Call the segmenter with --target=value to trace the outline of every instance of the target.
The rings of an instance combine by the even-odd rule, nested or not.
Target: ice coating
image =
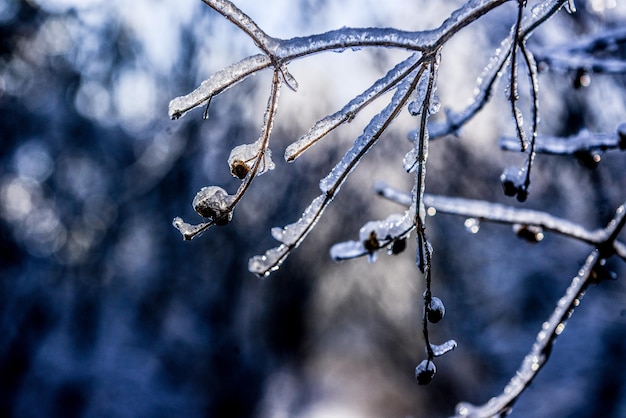
[[[330,250],[330,255],[333,260],[338,261],[346,260],[360,257],[368,254],[368,252],[361,241],[345,241],[333,245]]]
[[[313,224],[316,222],[325,201],[325,195],[320,195],[312,201],[310,205],[306,208],[301,217],[297,222],[288,225],[282,228],[278,227],[272,228],[271,233],[274,239],[288,246],[292,246],[296,244]]]
[[[367,223],[360,229],[359,238],[362,242],[369,240],[372,232],[376,234],[377,239],[382,240],[387,240],[405,235],[405,234],[413,228],[413,216],[411,215],[411,211],[406,211],[404,215],[398,214],[393,214],[383,220],[375,221],[371,221]]]
[[[232,205],[234,197],[229,195],[225,190],[217,186],[209,186],[207,187],[203,187],[196,195],[193,200],[192,205],[197,213],[206,218],[210,218],[214,220],[221,219],[225,216],[232,217]]]
[[[249,271],[262,278],[266,277],[273,271],[277,270],[287,256],[290,250],[289,246],[283,245],[267,250],[264,255],[258,255],[250,258],[248,265]]]
[[[280,246],[270,249],[263,255],[259,255],[252,257],[249,261],[249,270],[261,277],[265,277],[273,271],[277,270],[293,249],[298,247],[303,240],[316,224],[324,210],[331,200],[328,196],[322,194],[313,200],[305,210],[299,220],[283,228],[276,227],[271,230],[272,236],[282,244]]]
[[[453,350],[457,347],[457,343],[455,340],[451,339],[441,344],[431,344],[430,346],[434,356],[437,357],[441,356]]]
[[[169,116],[173,119],[178,119],[190,110],[205,103],[212,97],[218,94],[259,70],[269,67],[271,64],[271,59],[267,56],[263,54],[260,54],[248,57],[213,74],[206,80],[201,83],[200,86],[187,95],[177,97],[170,101],[169,106]]]
[[[248,16],[234,4],[227,0],[203,0],[203,1],[228,19],[250,36],[254,41],[256,45],[269,55],[271,51],[275,50],[278,45],[278,40],[270,37]]]
[[[282,65],[280,68],[280,72],[283,79],[283,80],[288,87],[295,92],[298,90],[299,85],[297,81],[293,75],[289,72],[286,65]]]
[[[236,177],[242,179],[253,166],[261,153],[261,157],[256,174],[260,175],[275,168],[275,165],[272,160],[271,155],[271,150],[267,147],[262,153],[263,138],[260,138],[252,144],[245,144],[239,145],[232,149],[228,159],[228,163],[232,174]],[[246,169],[240,172],[238,168],[241,164],[245,165]]]
[[[411,85],[412,77],[407,77],[398,86],[391,101],[380,113],[373,117],[365,128],[363,133],[357,138],[352,146],[337,165],[333,168],[329,174],[320,181],[320,191],[327,193],[335,193],[339,187],[361,159],[376,141],[392,120],[397,114],[403,100],[406,100]]]
[[[402,162],[403,167],[405,171],[409,173],[415,171],[417,164],[417,154],[418,154],[417,150],[414,148],[405,154],[405,155]]]
[[[414,67],[418,61],[419,55],[413,54],[407,59],[398,64],[383,77],[378,80],[369,88],[353,99],[339,111],[316,122],[310,130],[296,141],[288,146],[285,152],[285,160],[289,162],[293,161],[316,142],[331,131],[343,123],[351,121],[359,111],[383,93],[387,91],[397,83],[399,79]]]

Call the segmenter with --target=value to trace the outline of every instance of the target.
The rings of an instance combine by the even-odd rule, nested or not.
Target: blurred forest
[[[0,417],[257,417],[261,418],[440,417],[452,415],[458,401],[484,402],[500,392],[532,345],[537,332],[591,249],[585,244],[550,234],[539,244],[521,241],[507,226],[484,223],[468,230],[463,219],[441,214],[428,218],[428,230],[434,247],[433,288],[446,304],[446,320],[431,331],[438,342],[454,337],[460,346],[438,363],[437,377],[430,386],[417,386],[412,371],[423,355],[421,324],[423,282],[414,264],[415,243],[401,255],[333,264],[327,252],[333,243],[355,237],[363,223],[403,209],[374,195],[373,186],[379,179],[409,191],[412,180],[400,163],[410,144],[405,137],[416,122],[405,113],[355,172],[311,236],[272,277],[262,280],[247,271],[247,259],[274,245],[268,229],[294,221],[318,191],[317,184],[361,130],[368,116],[359,117],[327,143],[289,166],[281,158],[282,149],[321,117],[333,112],[383,74],[402,54],[397,51],[367,50],[323,54],[289,66],[302,88],[282,93],[275,129],[276,170],[258,178],[227,227],[214,228],[188,243],[170,223],[175,216],[194,217],[191,201],[200,188],[213,183],[232,190],[238,186],[225,161],[232,146],[256,140],[265,104],[269,73],[261,74],[214,99],[206,122],[198,110],[175,122],[167,119],[168,100],[190,91],[215,71],[256,51],[250,39],[199,1],[1,0],[0,17]],[[432,141],[427,191],[540,209],[590,228],[603,228],[626,197],[626,153],[608,150],[591,169],[573,157],[538,155],[529,200],[522,205],[504,196],[498,179],[504,167],[524,157],[498,149],[498,138],[514,129],[502,85],[490,105],[455,137]],[[556,343],[551,360],[515,406],[513,417],[626,417],[626,289],[623,263],[611,259],[608,265],[619,277],[592,288]],[[348,26],[388,26],[414,30],[438,26],[462,1],[376,1],[274,0],[268,2],[242,1],[236,3],[272,36],[292,37]],[[583,73],[548,68],[540,74],[541,133],[565,137],[583,130],[611,134],[626,118],[626,75]],[[443,106],[460,109],[470,99],[481,70],[515,19],[515,7],[510,3],[466,29],[443,50],[438,92]],[[576,14],[559,13],[529,40],[530,50],[566,45],[579,37],[626,26],[626,4],[620,0],[578,0]],[[611,52],[625,61],[626,44]]]

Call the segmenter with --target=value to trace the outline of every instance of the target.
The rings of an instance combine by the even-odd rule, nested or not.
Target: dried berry
[[[415,377],[419,385],[425,385],[430,383],[434,377],[436,373],[436,366],[432,360],[424,360],[415,368]]]
[[[427,319],[432,323],[438,323],[445,315],[445,307],[442,301],[437,297],[432,297],[429,304],[427,308]]]
[[[388,253],[394,255],[396,255],[401,253],[405,250],[406,246],[406,238],[401,238],[403,239],[398,239],[394,240],[388,248]]]

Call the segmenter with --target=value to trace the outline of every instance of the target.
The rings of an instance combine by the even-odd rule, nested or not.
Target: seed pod
[[[231,174],[236,177],[240,179],[244,179],[249,171],[250,171],[250,168],[244,161],[240,160],[236,160],[231,163],[230,169],[231,167]]]
[[[438,323],[445,315],[445,307],[442,301],[437,297],[432,297],[430,302],[426,310],[427,318],[431,323]]]
[[[419,385],[425,385],[430,383],[434,377],[436,373],[436,366],[432,360],[424,360],[415,368],[415,377]]]

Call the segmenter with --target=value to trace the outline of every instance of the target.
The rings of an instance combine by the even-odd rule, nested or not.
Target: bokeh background
[[[273,140],[276,170],[259,177],[226,228],[214,228],[189,243],[170,224],[175,215],[200,222],[190,203],[200,187],[217,184],[231,191],[238,187],[225,162],[233,145],[253,142],[259,133],[271,75],[260,73],[213,100],[208,122],[199,109],[174,122],[167,119],[168,100],[189,92],[212,73],[256,51],[251,40],[200,1],[1,0],[0,9],[0,416],[5,417],[434,417],[450,416],[459,400],[481,403],[500,392],[532,345],[535,335],[589,252],[589,246],[549,234],[539,245],[522,242],[507,226],[483,224],[469,232],[461,219],[440,214],[428,219],[428,230],[435,248],[433,292],[447,305],[446,319],[430,329],[435,342],[455,338],[459,348],[437,361],[438,375],[431,385],[422,388],[415,383],[412,370],[424,357],[421,324],[423,282],[414,264],[414,243],[401,255],[333,264],[327,251],[334,242],[356,238],[362,224],[404,209],[375,197],[372,186],[378,179],[409,191],[413,179],[402,170],[401,159],[411,146],[405,135],[416,124],[406,111],[355,172],[311,236],[274,275],[262,281],[247,271],[247,259],[275,245],[268,230],[294,221],[318,191],[317,182],[335,164],[382,101],[289,166],[281,160],[282,150],[318,119],[335,111],[407,54],[398,51],[365,50],[317,55],[289,65],[301,89],[282,92]],[[626,290],[623,263],[611,260],[608,265],[619,277],[591,289],[554,348],[552,359],[516,405],[513,417],[626,417]],[[491,104],[457,136],[432,142],[428,177],[429,192],[517,204],[503,195],[497,178],[507,165],[523,163],[523,156],[498,150],[497,137],[514,132],[503,85]],[[272,36],[291,37],[347,26],[393,26],[409,30],[434,28],[462,2],[407,1],[241,0],[238,5]],[[524,206],[548,211],[591,228],[603,227],[626,197],[625,155],[609,150],[595,169],[584,168],[572,157],[538,156],[529,200]],[[577,73],[547,71],[540,74],[542,133],[565,136],[584,130],[609,133],[626,120],[626,77],[591,73],[591,84],[581,89]],[[461,32],[443,51],[438,91],[443,106],[459,110],[471,99],[479,73],[514,21],[515,4],[508,4]],[[626,24],[626,5],[619,0],[579,0],[577,14],[561,13],[536,32],[529,48],[559,45]],[[625,45],[616,45],[611,54],[624,61]],[[527,104],[526,85],[522,80],[522,104]]]

